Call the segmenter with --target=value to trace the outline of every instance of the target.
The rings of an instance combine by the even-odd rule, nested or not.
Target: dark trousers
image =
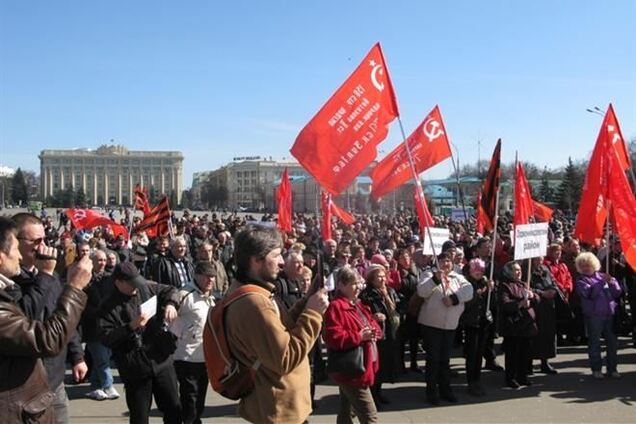
[[[423,326],[423,330],[426,347],[426,359],[425,378],[427,387],[426,390],[428,396],[437,396],[438,392],[445,393],[450,393],[450,357],[453,344],[455,330],[444,330],[427,326]]]
[[[478,327],[471,327],[465,328],[465,343],[466,369],[467,383],[479,382],[482,368],[482,355],[483,357],[486,342],[487,332],[486,321]]]
[[[169,366],[151,377],[139,380],[131,379],[126,378],[125,386],[126,402],[130,413],[129,420],[131,424],[146,424],[150,421],[148,415],[151,407],[153,394],[158,408],[163,414],[163,422],[166,424],[181,424],[179,396],[178,398],[176,373],[173,366]]]
[[[179,361],[175,361],[174,365],[179,383],[179,389],[183,423],[186,424],[200,424],[202,414],[204,409],[206,393],[207,393],[208,379],[205,363]]]
[[[417,317],[414,317],[407,314],[403,318],[403,336],[401,342],[401,362],[403,365],[405,358],[405,346],[408,341],[410,358],[410,366],[414,368],[417,367],[417,357],[419,345],[419,334],[420,330],[417,321]]]
[[[485,341],[483,353],[483,357],[487,364],[493,363],[495,361],[497,354],[495,349],[496,327],[494,322],[489,322],[485,324]]]
[[[506,381],[515,380],[520,383],[527,381],[528,364],[531,360],[531,346],[529,337],[504,336],[505,366]]]

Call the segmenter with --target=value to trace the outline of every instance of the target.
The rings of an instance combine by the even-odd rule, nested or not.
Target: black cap
[[[452,240],[448,240],[442,244],[442,252],[446,252],[447,250],[456,248],[456,245],[454,241]]]
[[[116,280],[122,280],[124,281],[133,287],[139,288],[145,285],[147,280],[140,274],[138,268],[131,262],[128,261],[117,264],[113,272],[113,278]]]
[[[210,262],[206,261],[200,261],[196,263],[195,270],[195,274],[202,275],[209,277],[217,277],[217,267]]]

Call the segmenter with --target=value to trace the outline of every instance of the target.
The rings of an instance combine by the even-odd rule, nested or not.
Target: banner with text
[[[430,238],[429,235],[428,229],[425,229],[424,234],[423,254],[427,255],[431,255],[435,254],[438,255],[442,252],[442,244],[450,239],[450,230],[447,228],[439,228],[431,227],[430,230],[431,236]],[[431,246],[431,238],[432,236],[433,241],[434,251]]]
[[[548,243],[548,223],[537,223],[533,224],[519,225],[515,227],[514,258],[516,260],[525,259],[542,256],[546,255]]]

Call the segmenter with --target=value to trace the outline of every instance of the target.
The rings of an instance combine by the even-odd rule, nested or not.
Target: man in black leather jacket
[[[71,334],[75,330],[86,302],[86,296],[82,290],[91,279],[92,262],[86,257],[69,269],[68,278],[69,284],[63,288],[56,308],[46,321],[34,321],[27,317],[15,302],[15,294],[19,292],[19,287],[10,279],[19,274],[21,256],[18,248],[17,227],[13,221],[0,217],[0,376],[0,422],[54,422],[55,417],[52,406],[53,394],[49,389],[46,372],[40,358],[56,356],[65,346]],[[55,249],[41,245],[37,250],[43,254],[54,255]]]

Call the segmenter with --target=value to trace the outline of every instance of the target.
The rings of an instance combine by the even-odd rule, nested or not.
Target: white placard
[[[434,249],[436,255],[439,255],[442,251],[442,244],[450,239],[450,230],[446,228],[439,228],[431,227],[430,230],[433,241]],[[431,247],[431,238],[429,235],[428,229],[425,229],[424,234],[423,254],[428,255],[433,255],[433,250]]]
[[[514,258],[515,260],[532,258],[534,257],[545,256],[547,251],[548,239],[548,223],[537,223],[533,224],[519,225],[515,227],[515,243]]]
[[[140,310],[140,314],[145,315],[149,319],[156,315],[157,307],[157,296],[155,295],[139,306]]]

